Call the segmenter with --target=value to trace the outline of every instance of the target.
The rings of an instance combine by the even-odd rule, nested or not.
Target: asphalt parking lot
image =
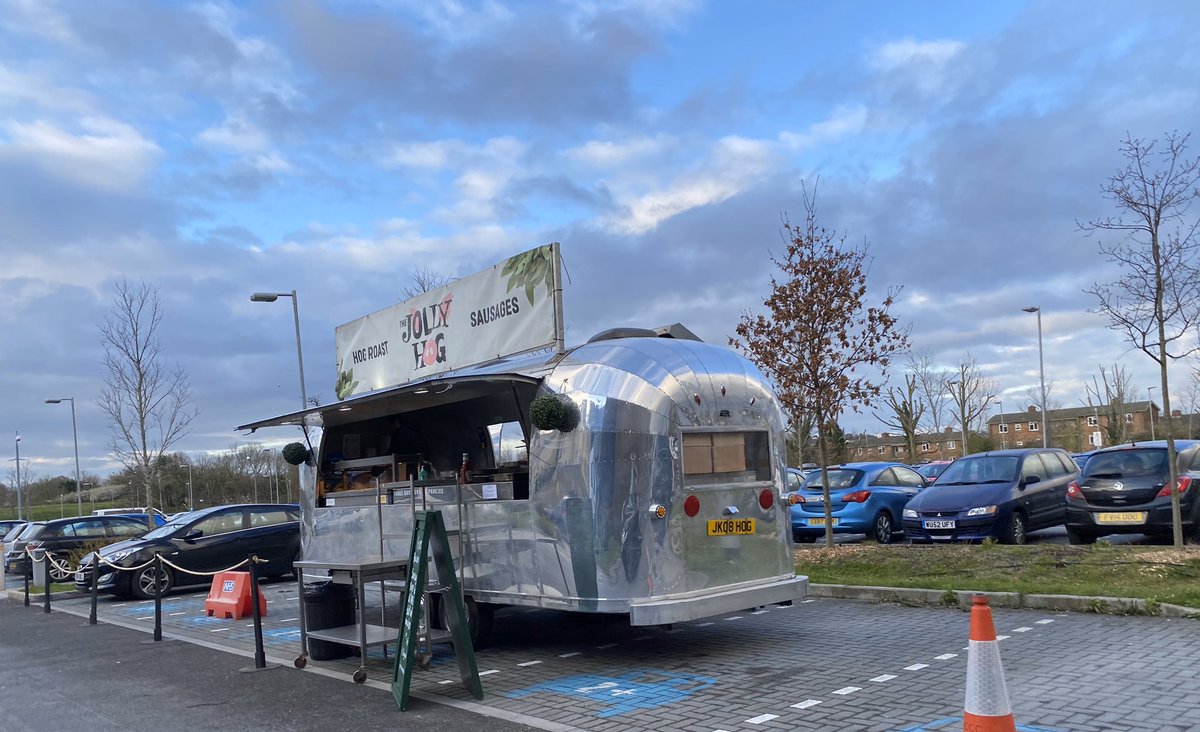
[[[912,732],[961,728],[969,615],[957,609],[889,605],[822,599],[785,606],[769,606],[667,628],[633,628],[624,620],[540,610],[508,609],[497,614],[495,641],[476,652],[485,698],[477,702],[461,687],[451,647],[437,645],[431,667],[413,677],[414,704],[408,715],[446,705],[490,719],[558,731],[675,730],[702,732],[753,730],[867,730]],[[1027,730],[1200,730],[1194,699],[1200,697],[1200,624],[1196,621],[996,609],[994,613],[1009,690],[1019,728]],[[250,657],[254,648],[251,621],[208,618],[203,612],[204,592],[170,595],[163,605],[164,635]],[[277,673],[299,674],[290,665],[299,653],[296,583],[267,584],[268,615],[263,624],[267,659],[288,666]],[[99,621],[150,632],[153,621],[153,604],[101,598]],[[367,685],[386,697],[392,665],[379,648],[372,649]],[[338,661],[311,661],[306,669],[346,682],[358,664],[357,657]],[[87,617],[88,598],[56,601],[55,611]]]

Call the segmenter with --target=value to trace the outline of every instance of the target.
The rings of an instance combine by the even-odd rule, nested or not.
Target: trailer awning
[[[362,420],[430,408],[483,397],[510,390],[517,384],[538,385],[559,358],[558,354],[544,352],[536,355],[507,359],[357,396],[337,402],[241,425],[237,429],[253,432],[262,427],[314,425],[330,427]]]

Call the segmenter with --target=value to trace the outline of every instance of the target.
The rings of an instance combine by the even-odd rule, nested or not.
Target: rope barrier
[[[250,558],[245,559],[229,568],[210,572],[202,572],[185,569],[162,557],[162,562],[175,569],[181,572],[197,576],[215,576],[219,573],[237,570],[240,567],[248,565]]]

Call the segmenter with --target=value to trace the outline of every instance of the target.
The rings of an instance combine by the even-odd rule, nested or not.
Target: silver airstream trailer
[[[610,332],[572,349],[509,358],[354,397],[330,405],[243,426],[247,429],[304,422],[312,456],[300,468],[304,562],[365,562],[406,558],[416,510],[442,509],[469,613],[477,620],[499,605],[519,605],[593,613],[627,614],[633,625],[666,624],[804,597],[808,578],[796,575],[787,506],[780,501],[785,481],[784,420],[770,385],[751,363],[728,348],[668,334],[688,332],[674,325],[674,330]],[[562,401],[574,418],[561,429],[538,429],[530,413],[536,399],[549,394]]]

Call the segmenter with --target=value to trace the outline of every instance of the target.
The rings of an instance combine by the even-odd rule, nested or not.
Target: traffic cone
[[[971,611],[966,689],[963,722],[963,732],[1015,732],[1016,726],[1006,687],[999,649],[990,609],[985,595],[975,595]]]

